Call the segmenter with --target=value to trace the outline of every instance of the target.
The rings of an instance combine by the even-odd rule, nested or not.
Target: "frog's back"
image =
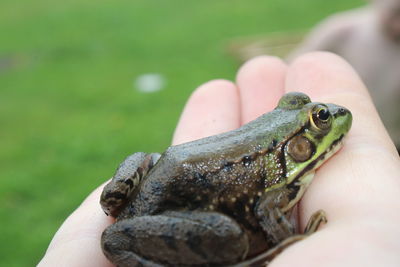
[[[155,166],[143,181],[134,205],[136,214],[154,213],[164,209],[171,209],[171,205],[177,207],[184,206],[193,209],[206,206],[216,208],[212,203],[223,204],[219,199],[222,195],[236,197],[244,191],[248,191],[246,198],[252,197],[267,186],[265,182],[265,173],[262,167],[265,159],[263,155],[271,151],[287,136],[293,134],[293,129],[297,127],[296,117],[298,110],[283,110],[276,109],[233,131],[228,132],[183,144],[169,147],[163,154]]]
[[[235,130],[182,144],[169,147],[162,157],[172,158],[179,164],[186,163],[190,164],[201,163],[212,163],[211,166],[218,168],[227,161],[239,160],[241,158],[272,147],[292,133],[298,123],[295,118],[299,110],[285,110],[277,109],[264,115]]]

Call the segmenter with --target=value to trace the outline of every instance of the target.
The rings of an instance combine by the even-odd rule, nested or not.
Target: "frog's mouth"
[[[308,166],[302,171],[305,171],[306,172],[311,169],[314,170],[315,170],[320,167],[323,163],[335,154],[342,148],[343,144],[344,133],[338,139],[334,141],[330,147],[317,158]],[[301,173],[294,179],[297,180],[302,176],[299,176]]]

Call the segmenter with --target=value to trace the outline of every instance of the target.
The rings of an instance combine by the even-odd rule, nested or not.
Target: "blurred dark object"
[[[267,54],[283,58],[287,56],[289,52],[297,47],[304,37],[305,33],[303,32],[277,32],[259,36],[243,37],[239,37],[229,41],[228,48],[228,53],[242,63],[256,56],[263,55]]]

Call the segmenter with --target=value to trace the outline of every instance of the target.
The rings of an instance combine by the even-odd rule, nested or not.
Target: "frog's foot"
[[[108,259],[119,266],[160,266],[221,265],[225,265],[240,261],[246,257],[248,250],[248,237],[235,221],[224,215],[214,212],[205,212],[189,211],[187,212],[170,212],[159,215],[136,217],[119,221],[107,228],[102,235],[102,248]]]
[[[316,232],[321,223],[327,223],[327,220],[325,212],[323,210],[319,210],[315,212],[314,212],[310,218],[308,222],[304,231],[305,232],[303,233],[308,235],[313,233]]]
[[[236,264],[229,266],[230,267],[255,267],[268,266],[269,263],[278,255],[284,250],[291,245],[301,240],[302,240],[308,236],[308,235],[303,234],[305,235],[295,235],[288,238],[283,241],[271,249],[268,250],[252,258]]]
[[[132,193],[140,182],[160,158],[160,154],[155,153],[149,154],[138,152],[126,158],[120,165],[112,179],[104,188],[100,199],[100,203],[105,213],[114,217],[116,217],[123,206],[125,205]]]
[[[294,235],[287,238],[271,249],[270,249],[265,252],[260,254],[255,257],[242,262],[238,264],[233,265],[230,267],[243,267],[252,266],[257,267],[266,266],[278,255],[285,249],[294,243],[302,240],[307,237],[312,233],[316,232],[321,223],[326,223],[327,221],[325,213],[323,210],[318,210],[317,212],[313,213],[308,222],[306,226],[303,234]]]

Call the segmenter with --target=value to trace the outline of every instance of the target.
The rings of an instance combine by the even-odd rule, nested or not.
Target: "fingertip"
[[[279,58],[271,56],[258,56],[248,61],[239,69],[236,80],[239,88],[242,114],[242,123],[245,123],[254,119],[267,111],[272,110],[276,105],[284,90],[284,83],[287,67],[287,65]]]
[[[236,93],[236,87],[234,83],[228,80],[222,79],[217,79],[206,82],[194,90],[189,98],[188,103],[186,104],[195,105],[202,105],[211,100],[210,96],[216,97],[217,96],[221,96],[232,93],[232,91]],[[220,91],[216,94],[210,95],[211,93],[215,93],[214,90]]]
[[[174,145],[194,140],[232,130],[239,127],[240,114],[239,111],[239,100],[237,88],[233,82],[222,79],[216,79],[208,82],[200,86],[193,92],[185,106],[180,119],[173,138],[173,143]]]
[[[286,91],[301,91],[309,94],[315,97],[319,97],[341,93],[355,93],[369,97],[368,91],[359,76],[349,63],[339,56],[330,52],[316,51],[318,52],[313,52],[307,53],[295,59],[288,69],[288,73],[286,79]]]
[[[245,62],[239,69],[237,75],[237,82],[242,76],[245,77],[245,76],[242,75],[247,75],[247,69],[255,67],[254,72],[260,71],[262,75],[263,73],[264,75],[263,69],[267,68],[268,69],[276,69],[277,71],[282,70],[280,71],[285,71],[287,67],[286,63],[280,58],[278,57],[266,55],[261,55],[253,58]]]
[[[361,146],[370,145],[374,143],[387,149],[392,153],[396,152],[393,144],[389,136],[382,123],[366,87],[359,76],[349,63],[339,56],[329,52],[312,52],[303,55],[296,59],[289,67],[286,79],[286,91],[301,91],[309,95],[313,101],[318,101],[338,104],[346,107],[353,113],[353,125],[348,139],[352,145],[360,144],[359,140],[363,140]]]

